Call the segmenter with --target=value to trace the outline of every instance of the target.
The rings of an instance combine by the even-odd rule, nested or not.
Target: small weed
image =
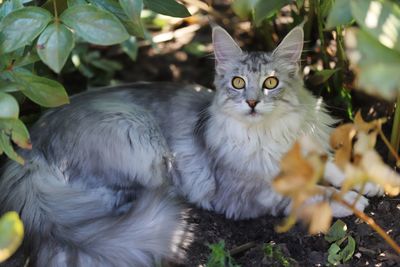
[[[207,262],[206,267],[240,267],[240,265],[237,265],[234,261],[229,252],[225,248],[225,243],[222,239],[219,243],[213,244],[208,245],[211,250],[211,253]]]
[[[337,265],[341,263],[344,263],[351,259],[355,251],[355,246],[356,244],[354,238],[350,236],[347,232],[347,227],[345,223],[341,220],[337,220],[331,227],[328,232],[325,236],[325,240],[332,244],[331,245],[328,251],[328,262],[333,265]],[[341,245],[347,243],[343,246]]]
[[[277,266],[288,267],[295,266],[296,261],[289,257],[284,254],[279,246],[273,243],[267,243],[269,244],[264,244],[263,250],[267,261],[270,262],[272,266]]]

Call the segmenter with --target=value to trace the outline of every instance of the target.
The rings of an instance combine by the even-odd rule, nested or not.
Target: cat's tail
[[[99,191],[76,188],[69,185],[61,177],[59,171],[48,166],[43,166],[44,161],[40,160],[35,162],[29,161],[22,167],[13,162],[9,162],[6,166],[0,181],[0,208],[2,212],[9,210],[16,210],[23,220],[26,231],[25,242],[29,244],[30,253],[30,265],[35,266],[63,267],[72,266],[76,267],[133,266],[154,266],[163,259],[177,259],[182,251],[181,247],[189,238],[187,226],[182,219],[183,215],[178,205],[164,194],[158,191],[148,190],[143,192],[129,209],[121,215],[111,212],[107,205],[107,194]]]

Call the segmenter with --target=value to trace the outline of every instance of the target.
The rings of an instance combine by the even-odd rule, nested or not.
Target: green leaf
[[[234,0],[232,4],[232,8],[235,13],[242,19],[246,19],[250,17],[258,0]]]
[[[13,64],[14,68],[21,67],[31,64],[35,63],[40,60],[39,56],[37,55],[36,51],[33,50],[29,52],[22,56],[17,57],[14,62]]]
[[[12,95],[2,92],[0,92],[0,119],[9,118],[18,118],[19,114],[19,108],[18,103]]]
[[[129,36],[122,24],[114,15],[106,11],[90,5],[78,5],[69,8],[63,12],[60,18],[62,22],[75,31],[78,36],[91,43],[99,45],[110,45],[120,43],[129,38]]]
[[[69,8],[70,7],[77,5],[83,5],[87,4],[87,1],[83,0],[67,0],[67,4]]]
[[[320,71],[319,71],[314,74],[309,78],[309,82],[314,85],[319,85],[324,83],[329,80],[330,77],[340,69],[325,69]]]
[[[333,243],[328,250],[328,262],[333,265],[338,265],[342,259],[342,256],[339,254],[340,248],[336,243]]]
[[[18,248],[21,244],[23,239],[24,233],[24,227],[22,222],[17,213],[13,211],[4,214],[0,219],[0,262],[4,261],[12,255]]]
[[[343,238],[346,234],[347,229],[347,225],[341,220],[339,219],[334,223],[326,234],[325,236],[325,240],[331,243]]]
[[[40,36],[38,40],[36,48],[39,56],[44,63],[57,73],[59,73],[66,62],[74,46],[74,38],[72,32],[68,29],[61,23],[53,23],[46,28]]]
[[[323,0],[325,1],[321,1],[320,4],[319,11],[320,9],[320,15],[322,18],[326,18],[328,16],[329,12],[331,9],[333,5],[334,0]]]
[[[0,28],[0,53],[6,53],[11,52],[15,50],[31,43],[45,28],[52,18],[52,16],[49,12],[44,9],[37,7],[25,7],[14,11],[9,14],[1,21]]]
[[[12,92],[16,92],[20,90],[19,85],[17,83],[13,82],[0,80],[0,92],[5,92],[9,93]]]
[[[125,27],[129,34],[139,37],[144,37],[143,33],[141,32],[127,15],[118,2],[113,0],[89,0],[92,4],[113,14],[118,17],[118,18],[122,23]]]
[[[130,18],[135,30],[135,35],[138,36],[143,37],[144,35],[144,31],[141,20],[141,12],[143,8],[143,0],[119,0],[119,2],[126,15]]]
[[[174,0],[144,0],[144,3],[147,8],[158,13],[169,16],[176,17],[187,17],[192,15],[190,13],[185,6],[179,3]]]
[[[400,53],[383,45],[370,35],[362,30],[355,30],[349,29],[346,34],[346,44],[348,57],[353,65],[357,65],[357,75],[358,73],[357,83],[362,89],[371,94],[378,95],[387,99],[392,99],[399,93],[400,76],[395,73],[399,73],[400,59]]]
[[[350,1],[348,0],[336,0],[333,5],[327,19],[326,29],[327,28],[329,29],[337,26],[345,25],[349,24],[352,20],[353,19],[351,11]]]
[[[375,63],[363,66],[360,70],[358,81],[358,85],[364,89],[367,93],[383,97],[388,100],[391,100],[395,98],[397,94],[400,94],[400,62],[396,64]]]
[[[380,43],[389,48],[394,49],[400,52],[400,9],[399,5],[389,1],[367,0],[351,0],[351,9],[353,16],[361,28],[377,39]]]
[[[1,120],[0,121],[0,129],[6,133],[8,135],[12,134],[11,135],[11,140],[20,147],[26,149],[31,149],[32,147],[29,136],[29,133],[26,127],[22,121],[18,119],[3,119]]]
[[[258,0],[257,4],[255,5],[254,12],[254,21],[256,25],[260,25],[263,20],[271,17],[284,6],[292,2],[291,0],[276,0],[272,1]]]
[[[340,257],[341,257],[343,262],[346,262],[351,259],[355,251],[355,247],[356,243],[354,239],[350,236],[348,236],[347,240],[347,244],[339,253]]]
[[[62,85],[55,81],[45,78],[30,74],[15,72],[16,81],[24,87],[21,89],[22,93],[34,102],[42,106],[47,107],[54,107],[69,103],[69,100],[66,92]]]
[[[136,61],[138,53],[139,46],[136,37],[131,36],[128,40],[124,41],[126,42],[121,43],[121,47],[124,52],[134,61]]]
[[[24,160],[21,156],[16,153],[13,147],[9,138],[4,132],[0,132],[0,150],[4,151],[5,154],[11,159],[17,162],[22,165],[23,165],[25,161]]]
[[[21,0],[10,0],[8,1],[4,1],[0,7],[0,22],[1,20],[1,19],[13,11],[19,9],[23,7],[23,4]]]

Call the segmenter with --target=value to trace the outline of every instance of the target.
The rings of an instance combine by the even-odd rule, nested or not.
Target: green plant
[[[206,266],[209,267],[239,267],[239,265],[235,264],[235,263],[229,252],[225,250],[225,243],[222,239],[219,243],[209,245],[210,250],[211,248],[211,253],[207,262]]]
[[[120,44],[123,50],[132,58],[136,58],[137,46],[135,37],[143,37],[147,34],[141,19],[141,13],[144,7],[161,14],[178,17],[190,16],[188,10],[181,4],[173,0],[51,0],[37,5],[29,0],[0,0],[0,152],[23,165],[24,161],[15,151],[11,142],[28,150],[31,146],[28,132],[24,124],[19,118],[20,107],[17,99],[23,102],[25,97],[44,107],[54,107],[68,103],[67,92],[61,84],[54,80],[55,74],[59,74],[72,54],[74,57],[72,61],[77,69],[90,78],[101,72],[105,75],[96,75],[107,82],[112,78],[114,72],[122,67],[119,63],[101,58],[99,52],[93,51],[89,52],[84,43],[101,46]],[[37,74],[40,66],[39,61],[43,62],[53,73],[49,72],[47,78]],[[102,84],[99,80],[94,80],[93,84]]]
[[[331,227],[328,231],[325,236],[325,240],[331,244],[328,253],[328,263],[335,265],[346,262],[351,259],[355,251],[355,246],[356,244],[354,238],[350,236],[347,232],[347,227],[345,223],[341,220],[337,220]]]
[[[0,263],[4,261],[12,255],[18,248],[21,244],[23,239],[24,233],[24,228],[21,220],[16,212],[8,212],[0,218]]]
[[[270,264],[274,266],[279,266],[286,267],[295,266],[296,262],[291,258],[286,256],[282,251],[280,247],[273,243],[266,243],[268,244],[264,244],[263,249],[265,256]]]

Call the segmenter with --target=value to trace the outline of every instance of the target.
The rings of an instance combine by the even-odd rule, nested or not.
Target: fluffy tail
[[[123,215],[118,215],[107,207],[108,198],[107,193],[100,190],[89,190],[70,186],[63,180],[54,177],[63,177],[57,169],[47,166],[40,166],[42,161],[31,161],[22,167],[14,163],[7,163],[0,182],[0,208],[2,212],[9,210],[15,210],[19,212],[26,228],[25,242],[29,244],[30,254],[30,262],[35,266],[49,266],[54,267],[79,266],[116,266],[120,267],[129,266],[153,266],[163,258],[176,259],[181,250],[181,246],[189,237],[187,226],[182,219],[181,209],[170,198],[158,191],[144,191],[127,211]]]

